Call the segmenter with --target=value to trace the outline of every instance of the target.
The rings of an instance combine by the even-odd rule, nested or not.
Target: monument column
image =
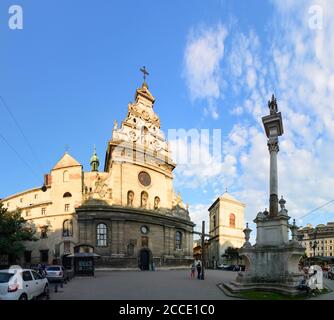
[[[270,113],[268,116],[262,117],[262,120],[268,140],[267,143],[270,155],[270,188],[269,192],[270,196],[269,201],[269,217],[274,217],[278,215],[278,183],[277,160],[277,154],[279,150],[278,141],[278,137],[283,134],[283,126],[281,114],[278,110],[276,99],[273,94],[271,101],[268,101],[268,106]]]
[[[279,150],[278,142],[278,138],[276,137],[271,137],[268,141],[268,147],[270,155],[270,184],[269,215],[272,216],[277,216],[278,212],[278,180],[277,159],[277,154]]]

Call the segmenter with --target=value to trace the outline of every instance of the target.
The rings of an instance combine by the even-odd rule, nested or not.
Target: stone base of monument
[[[252,290],[278,292],[284,294],[295,295],[300,293],[297,288],[304,275],[299,269],[299,259],[304,255],[305,250],[296,239],[295,234],[295,225],[289,225],[287,211],[283,205],[277,217],[272,218],[267,215],[260,212],[254,221],[257,225],[257,236],[256,243],[253,247],[249,242],[249,234],[244,245],[238,252],[245,262],[245,272],[240,272],[235,280],[229,283],[224,283],[224,287],[234,293]],[[293,237],[289,241],[289,229],[293,230]],[[245,229],[244,232],[249,233],[250,229]]]

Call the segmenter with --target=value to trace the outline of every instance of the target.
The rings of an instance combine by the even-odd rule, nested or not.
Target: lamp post
[[[202,266],[201,275],[200,279],[203,280],[205,279],[204,274],[205,256],[205,221],[202,221],[202,229],[201,246],[201,250]]]
[[[313,246],[312,244],[313,254],[313,258],[315,264],[315,254],[318,243],[316,240],[317,236],[317,230],[315,227]]]

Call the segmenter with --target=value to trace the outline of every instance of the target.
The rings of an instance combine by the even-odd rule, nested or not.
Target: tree
[[[18,210],[10,212],[5,208],[3,207],[3,203],[0,203],[0,255],[7,255],[11,261],[12,261],[19,257],[23,252],[25,248],[23,242],[26,241],[38,240],[34,236],[35,231],[33,229],[26,221],[25,219],[21,217],[21,212]]]
[[[232,261],[236,260],[238,265],[238,263],[240,258],[238,248],[228,247],[225,251],[225,253],[221,256],[227,259],[228,261]]]

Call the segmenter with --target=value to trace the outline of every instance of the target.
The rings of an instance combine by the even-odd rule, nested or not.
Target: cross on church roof
[[[147,74],[148,76],[149,74],[147,71],[145,66],[144,65],[141,69],[140,67],[140,70],[143,74],[144,82],[145,82]]]

